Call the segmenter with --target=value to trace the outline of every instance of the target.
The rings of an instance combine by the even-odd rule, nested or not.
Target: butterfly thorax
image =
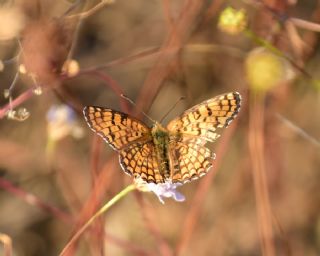
[[[153,140],[154,146],[155,144],[155,149],[157,157],[159,164],[158,162],[160,172],[166,179],[170,178],[169,157],[168,158],[169,135],[169,131],[162,126],[161,124],[156,122],[152,128],[151,132]]]

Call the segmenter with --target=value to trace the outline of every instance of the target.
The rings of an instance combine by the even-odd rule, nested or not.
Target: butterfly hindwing
[[[149,141],[150,142],[145,142],[137,143],[133,144],[119,152],[120,163],[124,171],[128,174],[132,176],[136,179],[140,178],[144,181],[148,183],[163,183],[164,179],[159,170],[158,163],[153,142]]]
[[[215,157],[215,154],[213,153],[207,148],[203,145],[207,142],[205,140],[197,138],[193,139],[181,138],[170,143],[170,151],[172,166],[171,178],[173,183],[180,182],[187,182],[198,178],[204,175],[208,172],[212,165],[212,161]]]

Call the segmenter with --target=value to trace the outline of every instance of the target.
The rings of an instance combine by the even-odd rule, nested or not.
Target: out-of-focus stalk
[[[249,142],[249,147],[252,165],[252,171],[256,201],[256,205],[258,221],[258,225],[263,255],[270,256],[275,255],[275,248],[273,238],[273,233],[270,202],[268,188],[267,184],[265,163],[264,154],[264,94],[257,94],[253,92],[251,95],[250,103],[249,132],[248,138]]]

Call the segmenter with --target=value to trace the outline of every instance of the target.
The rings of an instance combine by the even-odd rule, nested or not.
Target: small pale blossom
[[[185,200],[185,196],[175,189],[183,184],[175,183],[173,183],[169,181],[162,183],[154,184],[156,183],[147,183],[141,179],[139,178],[135,180],[135,184],[136,182],[137,187],[140,191],[149,192],[153,192],[158,198],[161,203],[164,204],[164,198],[168,198],[172,197],[175,201],[181,202]]]
[[[49,138],[56,141],[61,139],[69,135],[70,135],[76,138],[81,138],[83,135],[83,130],[78,123],[75,113],[69,106],[65,105],[55,105],[50,107],[49,111],[47,113],[47,122],[48,120],[47,129]]]
[[[64,65],[63,63],[62,71],[69,77],[73,77],[77,75],[79,73],[80,69],[79,63],[75,60],[72,59],[65,61]]]

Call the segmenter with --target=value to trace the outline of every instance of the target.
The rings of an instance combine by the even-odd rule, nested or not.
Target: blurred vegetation
[[[152,193],[133,192],[95,221],[65,255],[299,255],[320,255],[320,130],[319,57],[320,6],[318,1],[268,0],[235,1],[163,0],[100,1],[68,0],[19,0],[0,2],[0,85],[2,96],[0,102],[0,255],[58,255],[76,231],[106,202],[132,182],[132,178],[124,174],[119,165],[117,154],[87,127],[81,111],[85,105],[94,105],[116,109],[134,115],[142,109],[158,121],[182,95],[187,98],[178,104],[165,120],[164,124],[190,107],[204,100],[226,92],[237,91],[242,94],[242,106],[239,115],[217,142],[208,146],[217,154],[213,170],[204,177],[178,188],[187,199],[181,203],[167,198],[163,206]],[[122,92],[137,103],[135,109],[119,96]]]

